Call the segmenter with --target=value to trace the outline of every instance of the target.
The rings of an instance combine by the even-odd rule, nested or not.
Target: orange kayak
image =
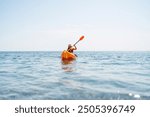
[[[66,50],[64,50],[61,55],[61,59],[64,61],[65,60],[75,60],[76,58],[76,56],[72,53],[71,53]]]

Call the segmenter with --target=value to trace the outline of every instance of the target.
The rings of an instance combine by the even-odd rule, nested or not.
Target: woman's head
[[[68,48],[71,48],[73,46],[70,44],[68,44]]]

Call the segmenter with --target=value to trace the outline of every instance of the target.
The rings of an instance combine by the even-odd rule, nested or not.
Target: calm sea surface
[[[150,52],[76,52],[78,59],[74,61],[69,64],[62,64],[60,57],[61,52],[0,52],[0,99],[63,99],[113,99],[117,100],[124,99],[143,99],[150,99]]]

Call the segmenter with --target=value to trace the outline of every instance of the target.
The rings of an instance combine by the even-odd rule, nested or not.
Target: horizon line
[[[73,52],[150,52],[150,50],[80,50],[78,51],[79,50]],[[61,50],[0,50],[0,52],[61,52]]]

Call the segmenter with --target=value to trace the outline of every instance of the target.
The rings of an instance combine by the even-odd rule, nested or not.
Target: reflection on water
[[[69,61],[71,60],[67,61],[69,60],[64,60],[66,61],[61,61],[61,65],[63,70],[66,72],[71,72],[75,71],[76,63],[76,61],[74,60]]]

